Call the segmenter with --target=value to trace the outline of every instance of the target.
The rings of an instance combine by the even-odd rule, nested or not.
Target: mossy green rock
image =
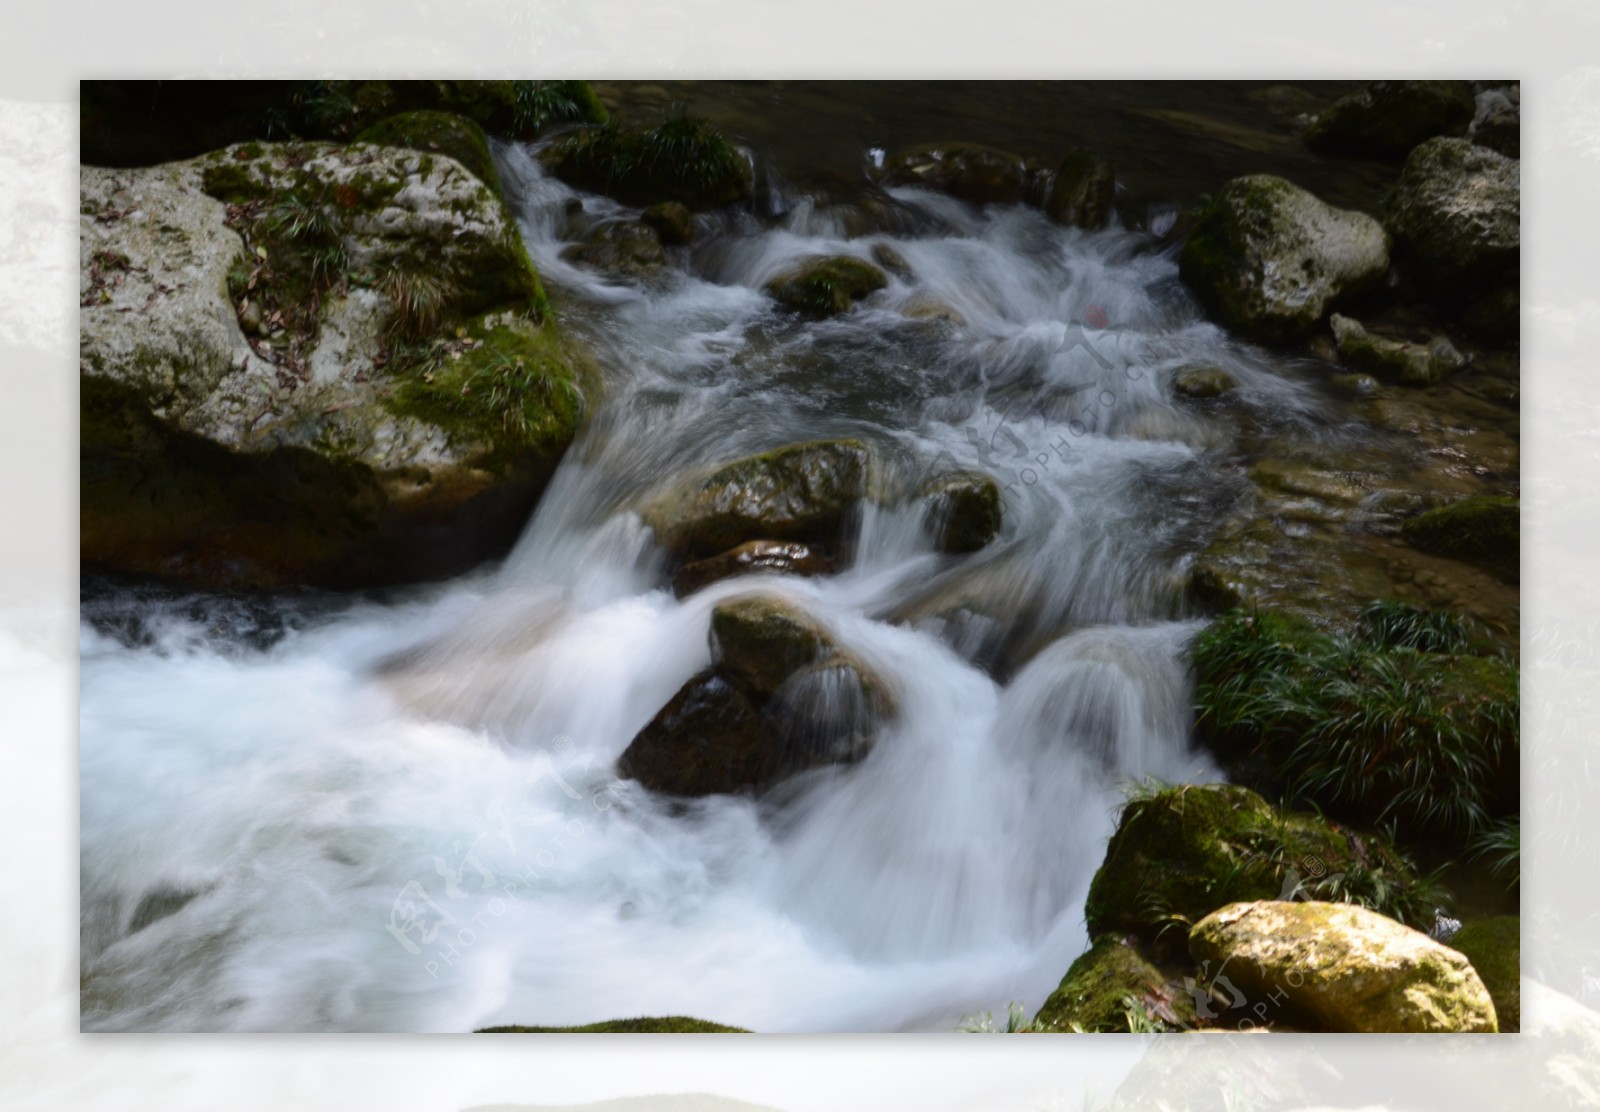
[[[1482,565],[1504,579],[1515,581],[1520,574],[1520,505],[1514,498],[1483,495],[1472,497],[1426,511],[1402,524],[1401,535],[1408,543],[1421,550]]]
[[[1382,158],[1399,158],[1430,137],[1464,132],[1474,116],[1474,101],[1470,83],[1463,81],[1377,81],[1337,101],[1322,112],[1304,136],[1309,147],[1330,153]]]
[[[1069,153],[1058,167],[1045,199],[1044,210],[1051,220],[1059,224],[1088,229],[1103,228],[1111,214],[1115,190],[1114,170],[1109,162],[1091,152],[1079,149]]]
[[[588,1034],[679,1033],[747,1033],[747,1029],[732,1027],[684,1016],[668,1016],[606,1021],[581,1026],[563,1027],[500,1026],[476,1030],[481,1034],[556,1034],[565,1033]]]
[[[791,674],[818,659],[826,649],[833,649],[832,641],[819,623],[784,601],[770,596],[751,596],[723,602],[712,610],[710,630],[714,658],[721,670],[735,680],[748,693],[762,699],[770,698]]]
[[[509,548],[575,431],[595,375],[586,354],[560,333],[506,207],[482,181],[449,156],[402,148],[309,144],[248,144],[187,162],[113,173],[86,167],[81,177],[81,557],[84,567],[165,576],[213,587],[268,588],[299,584],[344,588],[455,575]]]
[[[667,265],[667,257],[660,238],[654,228],[642,222],[623,221],[604,224],[592,230],[581,243],[564,248],[560,256],[565,260],[621,277],[632,279],[646,278],[657,274]]]
[[[1252,790],[1233,784],[1175,786],[1135,800],[1125,807],[1102,864],[1092,880],[1084,913],[1092,937],[1107,932],[1127,932],[1146,942],[1168,948],[1181,945],[1190,925],[1221,906],[1238,901],[1277,898],[1300,881],[1345,872],[1353,865],[1375,864],[1382,851],[1375,842],[1370,848],[1335,825],[1312,816],[1278,811]],[[1397,869],[1392,880],[1403,883],[1409,876]]]
[[[1229,181],[1197,215],[1193,230],[1180,255],[1180,274],[1210,315],[1226,327],[1262,341],[1284,341],[1307,333],[1341,300],[1380,281],[1389,266],[1388,237],[1379,223],[1365,214],[1337,209],[1279,177],[1257,175]]]
[[[650,129],[623,129],[613,125],[583,129],[555,141],[539,155],[548,172],[578,188],[605,194],[631,206],[651,206],[661,202],[676,202],[695,212],[729,206],[750,197],[753,173],[743,153],[724,135],[693,117],[675,116]]]
[[[1215,975],[1223,972],[1252,1000],[1281,1002],[1283,1010],[1325,1032],[1496,1032],[1495,1008],[1484,984],[1465,957],[1418,931],[1362,907],[1334,903],[1261,900],[1227,905],[1196,923],[1189,935],[1190,955]]]
[[[768,282],[764,288],[769,295],[788,308],[816,316],[829,316],[849,311],[856,302],[887,285],[887,277],[881,269],[871,263],[853,256],[812,256],[790,267]]]
[[[671,553],[692,561],[724,552],[753,539],[800,541],[834,551],[842,543],[845,524],[857,504],[869,494],[871,454],[864,442],[846,439],[808,442],[737,460],[678,486],[642,510],[645,521],[654,528],[658,539]]]
[[[1520,268],[1520,162],[1466,140],[1440,137],[1419,145],[1408,157],[1386,208],[1386,223],[1394,238],[1398,256],[1425,292],[1446,302],[1461,302],[1476,295],[1517,285]]]
[[[359,133],[353,141],[388,147],[399,147],[442,154],[453,159],[499,195],[503,192],[490,150],[486,134],[480,125],[462,116],[436,110],[420,110],[391,117]]]
[[[1520,997],[1521,975],[1520,948],[1520,918],[1516,916],[1497,916],[1467,922],[1449,941],[1449,947],[1466,956],[1486,987],[1493,1001],[1501,1032],[1520,1032]]]
[[[686,205],[675,201],[666,201],[650,206],[643,211],[640,218],[641,222],[654,229],[662,243],[677,246],[686,245],[692,241],[694,230],[693,216]]]
[[[1001,527],[1002,501],[998,483],[990,476],[973,472],[955,472],[932,479],[920,489],[919,497],[925,504],[925,524],[940,550],[949,553],[970,553],[981,549],[997,536]]]
[[[1195,1016],[1192,999],[1180,990],[1176,994],[1167,977],[1130,942],[1115,935],[1104,935],[1071,965],[1060,983],[1035,1016],[1035,1027],[1064,1032],[1080,1030],[1087,1032],[1129,1032],[1128,1011],[1141,1007],[1148,1014],[1175,1026],[1191,1027]]]
[[[1427,345],[1386,338],[1369,333],[1360,322],[1336,313],[1331,316],[1330,323],[1339,355],[1347,366],[1357,371],[1367,372],[1383,380],[1409,386],[1425,386],[1435,384],[1465,364],[1465,359],[1447,340],[1439,339]]]
[[[1026,199],[1029,172],[1024,161],[1016,155],[977,144],[963,143],[941,143],[920,146],[899,151],[889,156],[884,165],[883,183],[892,186],[919,186],[939,191],[973,204],[1016,204]]]
[[[1220,368],[1206,367],[1194,367],[1181,370],[1173,376],[1173,391],[1182,396],[1195,399],[1205,399],[1217,397],[1237,388],[1237,381],[1230,373]]]

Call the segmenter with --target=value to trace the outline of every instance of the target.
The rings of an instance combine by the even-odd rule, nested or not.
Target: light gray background
[[[1600,1055],[1600,861],[1592,821],[1600,779],[1594,692],[1600,691],[1600,593],[1596,586],[1600,466],[1600,343],[1595,200],[1600,192],[1600,4],[1551,3],[1154,4],[813,0],[796,6],[729,0],[642,3],[391,0],[235,4],[195,0],[115,4],[80,1],[9,5],[0,50],[0,799],[6,907],[0,918],[0,1103],[29,1108],[460,1108],[490,1104],[658,1108],[673,1093],[680,1108],[705,1107],[714,1097],[786,1108],[1077,1108],[1104,1105],[1131,1068],[1172,1107],[1211,1106],[1276,1087],[1285,1102],[1423,1105],[1443,1075],[1483,1071],[1482,1107],[1521,1108],[1524,1088],[1562,1086],[1575,1107],[1600,1105],[1595,1058]],[[568,1037],[548,1040],[474,1037],[89,1037],[77,1035],[76,500],[76,83],[79,78],[183,76],[958,77],[1520,77],[1524,112],[1524,501],[1525,943],[1524,1036],[1492,1038],[1107,1037],[992,1040],[973,1036],[813,1038]]]

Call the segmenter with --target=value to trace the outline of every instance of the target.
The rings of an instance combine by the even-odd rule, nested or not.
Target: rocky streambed
[[[230,88],[154,119],[135,84],[87,92],[82,178],[83,1008],[87,1028],[460,1030],[694,1016],[751,1030],[945,1029],[1024,1001],[1019,1027],[1063,1031],[1235,1028],[1426,1031],[1512,1029],[1517,812],[1518,388],[1516,86],[1439,82],[1288,86],[925,87],[763,83],[319,82]]]

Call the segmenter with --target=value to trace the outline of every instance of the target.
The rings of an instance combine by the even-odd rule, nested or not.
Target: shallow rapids
[[[1215,768],[1191,747],[1183,645],[1196,627],[1182,604],[1185,563],[1232,495],[1216,464],[1230,434],[1171,399],[1171,374],[1196,362],[1227,369],[1264,424],[1315,425],[1317,396],[1200,318],[1162,245],[1146,231],[1060,229],[1027,207],[976,210],[922,191],[893,191],[881,231],[857,236],[838,208],[774,190],[768,219],[743,214],[701,231],[662,279],[626,286],[560,259],[574,197],[592,220],[627,211],[543,177],[527,149],[496,152],[531,254],[572,327],[596,347],[608,391],[507,560],[456,582],[369,598],[295,597],[247,601],[98,586],[86,596],[81,684],[82,1018],[85,1029],[463,1031],[494,1024],[563,1025],[673,1013],[764,1031],[951,1030],[968,1014],[1040,1005],[1085,945],[1082,903],[1129,780],[1214,780]],[[710,608],[754,587],[793,599],[886,680],[901,711],[864,762],[800,777],[758,800],[718,796],[687,804],[655,798],[611,771],[634,735],[708,658]],[[724,581],[678,601],[667,582],[667,562],[634,509],[688,471],[787,443],[837,435],[861,437],[875,448],[878,495],[856,522],[851,565],[831,578]],[[846,316],[817,323],[780,312],[760,287],[803,254],[869,254],[882,244],[905,263],[886,289]],[[936,554],[907,492],[926,476],[958,466],[991,473],[1005,490],[1001,537],[963,558]]]

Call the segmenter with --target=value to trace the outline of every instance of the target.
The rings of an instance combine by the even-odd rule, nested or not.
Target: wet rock
[[[887,276],[875,265],[859,258],[842,256],[815,256],[800,261],[768,282],[764,288],[769,295],[788,308],[816,316],[829,316],[849,311],[856,302],[887,285]]]
[[[1386,223],[1395,240],[1397,255],[1427,293],[1446,301],[1463,301],[1475,295],[1517,285],[1520,248],[1520,162],[1463,139],[1436,138],[1411,151],[1389,201]]]
[[[1347,366],[1358,371],[1367,372],[1384,380],[1410,386],[1427,386],[1438,382],[1465,364],[1465,359],[1447,339],[1437,338],[1428,346],[1372,335],[1358,321],[1336,313],[1331,316],[1330,322],[1339,354]]]
[[[1349,396],[1357,398],[1369,398],[1377,394],[1380,389],[1380,384],[1376,378],[1368,374],[1348,373],[1331,376],[1330,383],[1339,391]]]
[[[886,271],[906,282],[914,281],[914,275],[909,264],[902,254],[887,243],[880,242],[873,245],[871,251],[873,260]]]
[[[1080,149],[1069,153],[1058,167],[1045,200],[1044,211],[1055,223],[1092,230],[1104,227],[1111,214],[1115,190],[1114,170],[1108,161],[1089,151]]]
[[[1277,811],[1250,788],[1214,783],[1163,789],[1127,803],[1091,885],[1084,912],[1090,935],[1126,931],[1161,952],[1180,947],[1191,923],[1232,902],[1280,898],[1301,885],[1355,866],[1383,869],[1391,885],[1402,886],[1414,879],[1377,841],[1360,839],[1319,817]]]
[[[1173,390],[1184,397],[1199,399],[1216,397],[1236,388],[1237,382],[1232,375],[1223,369],[1211,367],[1194,367],[1180,370],[1173,378]]]
[[[1520,990],[1522,973],[1520,959],[1520,917],[1509,915],[1469,921],[1447,941],[1449,946],[1466,957],[1483,982],[1492,999],[1500,1032],[1520,1032]]]
[[[1520,158],[1520,101],[1519,86],[1512,85],[1502,89],[1488,89],[1477,94],[1474,118],[1467,135],[1476,143],[1511,158]]]
[[[1327,1032],[1497,1032],[1495,1009],[1484,984],[1465,957],[1422,933],[1366,909],[1344,904],[1263,900],[1228,905],[1196,923],[1188,938],[1194,960],[1226,971],[1242,992],[1253,998],[1273,998],[1286,993],[1284,1009]]]
[[[1090,949],[1073,962],[1060,983],[1034,1017],[1036,1026],[1056,1031],[1129,1032],[1129,1010],[1141,1007],[1147,1014],[1176,1027],[1191,1027],[1196,1016],[1191,996],[1173,986],[1162,972],[1129,940],[1111,933],[1098,938]]]
[[[1470,84],[1462,81],[1378,81],[1334,103],[1318,117],[1304,138],[1312,148],[1330,153],[1379,158],[1400,158],[1420,142],[1438,135],[1460,135],[1472,120],[1475,108]]]
[[[614,125],[580,129],[555,141],[539,154],[547,172],[580,189],[604,194],[629,205],[648,206],[665,201],[675,201],[696,212],[724,207],[748,199],[752,189],[752,171],[746,157],[725,135],[693,116],[673,115],[651,129],[621,129]]]
[[[940,550],[950,553],[969,553],[981,549],[997,536],[1001,525],[1001,498],[998,484],[989,476],[972,472],[956,472],[935,478],[923,486],[917,497],[926,504],[925,524]]]
[[[592,230],[583,243],[567,246],[561,253],[562,259],[625,278],[638,279],[655,276],[667,265],[667,257],[657,233],[649,224],[628,221],[604,224]]]
[[[952,143],[927,145],[896,152],[885,161],[883,182],[892,186],[919,186],[939,191],[976,205],[1020,203],[1026,197],[1028,177],[1025,161],[1014,154],[975,144]]]
[[[712,611],[710,633],[714,656],[722,671],[749,693],[763,700],[771,697],[791,674],[816,661],[825,651],[835,648],[821,625],[786,602],[770,596],[752,596],[721,603]]]
[[[942,321],[958,326],[963,326],[967,324],[965,317],[956,309],[949,304],[927,295],[916,295],[903,304],[900,311],[903,316],[916,320]]]
[[[1483,495],[1475,496],[1424,512],[1402,524],[1401,537],[1417,549],[1438,555],[1471,562],[1484,567],[1503,579],[1514,582],[1520,577],[1520,505],[1514,498]]]
[[[482,181],[448,155],[394,147],[249,144],[185,162],[117,173],[87,169],[81,177],[81,556],[85,567],[158,575],[214,587],[360,586],[457,574],[508,549],[577,426],[590,376],[587,358],[545,315],[545,296],[504,204]],[[490,379],[510,365],[528,368],[493,405]],[[394,336],[403,335],[413,356],[394,359]]]
[[[1360,501],[1367,493],[1367,487],[1352,475],[1327,470],[1296,461],[1269,458],[1260,461],[1251,468],[1251,478],[1261,485],[1292,494],[1304,495],[1335,503],[1352,504]]]
[[[604,1021],[591,1024],[564,1027],[498,1026],[476,1030],[477,1033],[502,1034],[543,1034],[548,1033],[615,1034],[663,1033],[686,1034],[706,1033],[721,1034],[745,1033],[749,1030],[683,1016],[644,1017]]]
[[[663,546],[676,555],[693,560],[725,552],[751,540],[799,541],[838,552],[848,518],[868,493],[871,453],[863,442],[845,439],[803,443],[740,459],[678,486],[641,511]]]
[[[641,222],[653,229],[663,244],[678,246],[689,244],[693,237],[694,227],[692,215],[686,205],[673,201],[667,201],[650,206],[643,211],[640,218]]]
[[[1338,301],[1381,280],[1388,267],[1388,237],[1378,222],[1363,214],[1334,208],[1281,178],[1261,175],[1231,180],[1202,211],[1180,257],[1180,273],[1207,311],[1224,326],[1259,340],[1283,341],[1309,332]]]
[[[684,598],[720,580],[757,573],[806,576],[825,575],[833,570],[833,564],[818,550],[803,543],[759,540],[749,542],[716,556],[683,564],[672,577],[676,597]]]
[[[694,676],[632,741],[617,763],[618,775],[638,781],[648,789],[664,794],[689,797],[745,791],[764,786],[777,776],[784,762],[776,733],[752,702],[727,679],[710,669]]]
[[[713,610],[710,635],[713,666],[690,680],[635,738],[618,763],[619,775],[635,778],[651,790],[684,797],[768,789],[792,775],[825,766],[852,763],[869,753],[882,726],[895,712],[895,702],[884,685],[858,657],[840,648],[822,625],[787,601],[771,596],[748,596],[723,603]]]

